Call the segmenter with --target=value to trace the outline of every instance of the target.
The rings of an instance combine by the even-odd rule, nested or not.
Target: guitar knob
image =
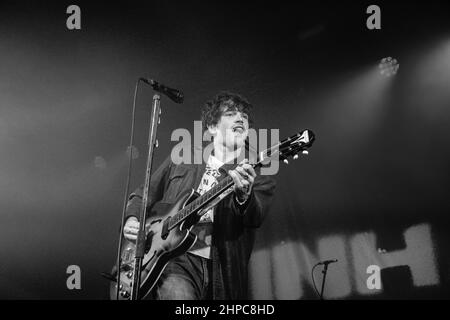
[[[297,154],[293,156],[293,159],[296,160],[299,158],[298,154]]]
[[[302,154],[308,155],[310,153],[306,150],[302,151]]]
[[[289,163],[287,159],[285,159],[282,161],[286,164],[290,164]]]
[[[124,291],[120,291],[122,292],[120,293],[123,298],[128,298],[130,295],[127,291],[123,290]]]
[[[134,272],[130,271],[126,274],[129,279],[131,279],[133,277],[133,273]]]
[[[121,283],[119,286],[119,290],[122,290],[123,289],[123,285]]]

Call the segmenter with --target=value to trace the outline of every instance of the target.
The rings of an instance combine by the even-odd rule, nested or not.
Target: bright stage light
[[[390,77],[396,74],[399,68],[399,65],[397,60],[391,57],[387,57],[382,59],[379,64],[380,73],[385,76]]]

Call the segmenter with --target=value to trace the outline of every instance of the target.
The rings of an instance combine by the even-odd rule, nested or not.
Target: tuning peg
[[[287,159],[285,159],[282,161],[286,164],[290,164],[289,163]]]
[[[294,160],[297,160],[299,158],[298,154],[295,154],[293,157]]]
[[[301,152],[303,153],[302,154],[308,155],[309,153],[309,151],[305,150]]]

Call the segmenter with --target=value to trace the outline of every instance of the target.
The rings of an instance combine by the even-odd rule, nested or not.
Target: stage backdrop
[[[109,272],[115,262],[127,167],[127,149],[135,81],[143,75],[184,91],[186,99],[180,106],[163,96],[161,121],[154,163],[157,167],[179,141],[171,139],[173,131],[182,127],[193,133],[202,104],[223,89],[243,94],[254,104],[256,129],[278,129],[280,139],[307,128],[315,131],[317,139],[309,154],[280,167],[276,175],[277,187],[270,212],[257,235],[250,266],[251,299],[317,299],[312,277],[320,291],[323,265],[312,269],[321,260],[338,259],[328,267],[324,295],[325,299],[353,299],[450,298],[450,281],[448,196],[450,117],[450,31],[444,2],[381,4],[381,30],[369,30],[366,25],[368,2],[274,4],[219,2],[79,2],[82,29],[69,30],[66,23],[71,14],[66,12],[71,2],[21,4],[2,1],[0,8],[0,245],[0,299],[109,299],[109,284],[99,273]],[[131,183],[132,189],[143,183],[152,90],[143,85],[138,94],[134,169]],[[386,57],[396,58],[400,66],[396,75],[388,77],[380,74],[379,61]],[[70,266],[80,267],[80,287],[70,289],[67,285],[73,272]]]

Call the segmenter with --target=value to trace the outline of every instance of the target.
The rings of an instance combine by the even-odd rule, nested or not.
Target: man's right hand
[[[128,218],[125,224],[123,229],[124,237],[129,240],[135,241],[137,239],[137,235],[139,230],[139,222],[136,217],[132,217]]]

